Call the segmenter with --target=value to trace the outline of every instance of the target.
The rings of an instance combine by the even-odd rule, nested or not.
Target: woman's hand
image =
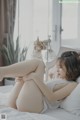
[[[23,81],[25,82],[31,80],[32,80],[33,76],[34,73],[30,73],[30,74],[23,76]]]

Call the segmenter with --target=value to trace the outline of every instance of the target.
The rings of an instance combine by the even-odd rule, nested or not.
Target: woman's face
[[[64,64],[60,64],[60,62],[58,60],[56,64],[57,68],[57,74],[59,78],[66,79],[66,72],[67,72],[66,68]]]

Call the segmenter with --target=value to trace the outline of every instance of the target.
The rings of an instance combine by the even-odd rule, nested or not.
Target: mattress
[[[18,117],[20,120],[20,115],[23,115],[21,117],[23,118],[24,116],[24,120],[25,120],[25,116],[27,119],[28,120],[29,119],[30,120],[34,120],[32,119],[37,120],[37,119],[40,120],[38,119],[43,120],[48,120],[46,119],[53,120],[80,120],[80,116],[75,115],[68,112],[63,109],[59,108],[55,109],[56,110],[51,110],[49,109],[41,115],[40,114],[38,115],[39,114],[34,114],[26,112],[26,114],[23,112],[18,111],[10,108],[4,107],[6,108],[2,108],[0,109],[0,113],[3,112],[4,112],[10,115],[11,116],[13,117],[9,119],[11,120],[15,118],[12,116],[16,116],[17,119],[14,120],[18,120]],[[10,85],[8,86],[1,86],[0,89],[0,105],[3,105],[1,106],[5,105],[8,98],[10,92],[13,87],[14,86]],[[6,102],[5,100],[6,98]]]

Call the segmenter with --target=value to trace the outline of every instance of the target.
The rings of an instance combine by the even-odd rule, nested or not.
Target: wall
[[[67,51],[71,51],[69,50],[80,52],[80,50],[76,49],[73,49],[69,47],[61,47],[59,54],[59,56],[60,56],[62,52]]]

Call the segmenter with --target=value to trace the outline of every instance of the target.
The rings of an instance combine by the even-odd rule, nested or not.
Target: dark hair
[[[60,61],[60,65],[65,65],[67,72],[66,71],[66,76],[67,80],[69,80],[76,81],[76,80],[80,75],[80,61],[79,54],[77,52],[73,51],[67,51],[63,53],[62,52],[61,58],[60,56],[58,60]]]

